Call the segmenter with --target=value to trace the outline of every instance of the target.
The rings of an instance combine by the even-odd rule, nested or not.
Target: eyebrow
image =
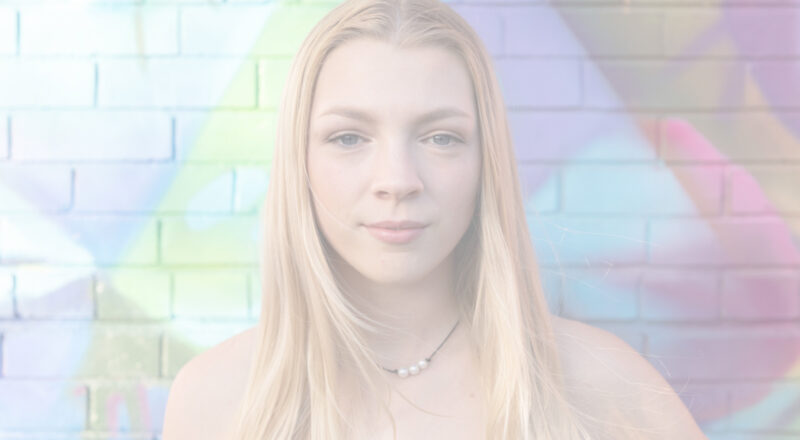
[[[459,117],[470,118],[471,116],[463,111],[454,107],[443,107],[426,113],[422,115],[415,120],[417,124],[430,121],[454,117]],[[375,119],[366,112],[357,108],[343,107],[333,107],[318,116],[320,117],[330,115],[338,115],[370,123],[374,123]]]

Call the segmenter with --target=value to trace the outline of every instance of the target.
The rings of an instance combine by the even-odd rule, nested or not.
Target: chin
[[[391,265],[385,270],[378,269],[375,271],[371,272],[368,278],[373,282],[379,284],[409,284],[414,283],[423,278],[427,273],[427,271],[416,271],[409,268],[405,270],[397,270],[397,267]],[[362,272],[366,274],[370,272]]]

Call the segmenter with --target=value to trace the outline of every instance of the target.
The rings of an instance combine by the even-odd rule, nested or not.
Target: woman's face
[[[472,85],[465,65],[457,56],[441,48],[398,49],[386,43],[363,39],[346,43],[330,53],[319,75],[312,104],[307,155],[308,170],[317,222],[326,240],[345,262],[363,276],[376,283],[412,283],[439,267],[449,256],[471,223],[480,183],[481,152]],[[394,243],[379,239],[364,225],[385,221],[412,220],[427,225],[410,241]]]

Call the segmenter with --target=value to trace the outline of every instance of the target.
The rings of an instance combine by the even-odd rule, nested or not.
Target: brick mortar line
[[[19,10],[16,10],[16,52],[15,56],[19,57],[21,53],[21,14]]]
[[[177,136],[177,118],[175,114],[170,114],[170,146],[171,150],[169,162],[178,162],[177,155],[177,144],[176,140]]]
[[[96,59],[95,60],[93,56],[93,101],[92,108],[99,108],[99,64]]]
[[[716,304],[715,311],[716,315],[713,319],[720,320],[728,320],[732,318],[727,317],[724,308],[724,301],[727,296],[723,290],[723,283],[725,276],[725,271],[721,268],[717,268],[713,270],[714,274],[715,290],[714,295],[715,306]]]
[[[17,280],[17,276],[18,275],[14,274],[12,280],[12,287],[11,291],[12,299],[12,309],[14,320],[22,320],[21,314],[19,310],[19,302],[17,292],[18,285]]]
[[[6,129],[7,127],[6,138],[7,145],[6,152],[6,158],[11,161],[12,157],[12,119],[11,114],[8,114],[6,118]]]
[[[158,372],[159,378],[163,379],[168,378],[167,374],[168,368],[167,348],[166,339],[166,331],[162,331],[159,337],[159,345],[158,349],[159,359],[159,370]]]
[[[237,202],[236,198],[238,182],[238,172],[236,166],[231,166],[233,167],[229,167],[230,172],[232,176],[232,183],[230,197],[230,204],[229,209],[231,214],[236,213],[237,209]]]
[[[175,8],[176,14],[176,47],[177,55],[182,55],[182,46],[181,42],[182,38],[182,16],[183,6],[179,5]]]

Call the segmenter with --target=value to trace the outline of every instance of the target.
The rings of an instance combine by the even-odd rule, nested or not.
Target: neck
[[[443,264],[420,279],[401,283],[378,283],[364,277],[350,266],[345,264],[338,268],[347,289],[347,294],[355,307],[377,323],[379,328],[377,333],[366,333],[365,338],[382,366],[392,369],[408,366],[431,355],[447,336],[459,319],[458,304],[454,287],[454,276],[452,260],[448,258]],[[435,359],[443,352],[456,336],[455,330],[437,352]]]

